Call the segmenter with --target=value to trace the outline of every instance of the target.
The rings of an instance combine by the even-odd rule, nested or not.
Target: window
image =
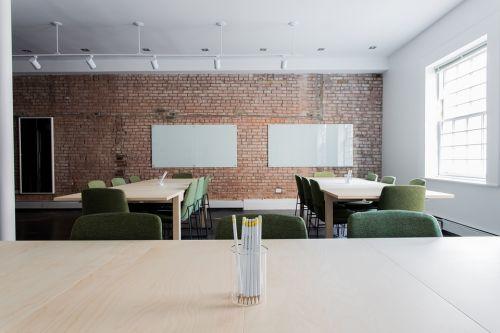
[[[443,177],[464,178],[479,181],[486,181],[486,150],[487,142],[486,138],[487,106],[487,47],[485,42],[435,68],[437,83],[437,95],[438,105],[437,109],[438,143],[438,176]]]

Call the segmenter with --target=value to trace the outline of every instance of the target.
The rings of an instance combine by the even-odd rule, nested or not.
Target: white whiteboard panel
[[[353,128],[352,124],[319,124],[283,125],[268,125],[268,167],[349,167],[353,165]]]
[[[237,167],[237,129],[236,125],[152,125],[152,167]]]

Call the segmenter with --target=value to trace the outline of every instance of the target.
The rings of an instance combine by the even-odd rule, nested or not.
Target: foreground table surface
[[[500,302],[500,242],[497,238],[439,238],[433,239],[325,240],[274,240],[265,242],[269,249],[267,302],[259,306],[244,308],[232,305],[229,296],[231,288],[231,271],[230,241],[148,241],[114,242],[32,242],[0,243],[0,260],[2,267],[0,278],[0,331],[5,332],[394,332],[469,332],[500,331],[500,321],[497,314]]]

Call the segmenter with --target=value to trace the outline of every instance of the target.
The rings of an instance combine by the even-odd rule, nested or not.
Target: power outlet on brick
[[[283,193],[283,189],[278,187],[278,188],[275,189],[275,193],[278,194],[279,194]]]

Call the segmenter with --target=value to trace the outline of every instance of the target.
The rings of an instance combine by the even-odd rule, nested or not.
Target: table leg
[[[173,232],[173,240],[180,240],[181,238],[181,222],[180,218],[181,204],[180,196],[176,196],[172,199],[173,211],[173,218],[172,222],[173,222],[172,228]]]
[[[202,199],[203,201],[199,204],[201,205],[200,210],[199,208],[200,214],[201,225],[204,229],[206,226],[206,218],[207,214],[206,207],[204,204],[204,199]]]
[[[333,225],[334,219],[334,214],[333,210],[334,206],[334,198],[326,193],[324,193],[325,206],[325,210],[326,238],[333,238],[334,234],[334,229]]]

